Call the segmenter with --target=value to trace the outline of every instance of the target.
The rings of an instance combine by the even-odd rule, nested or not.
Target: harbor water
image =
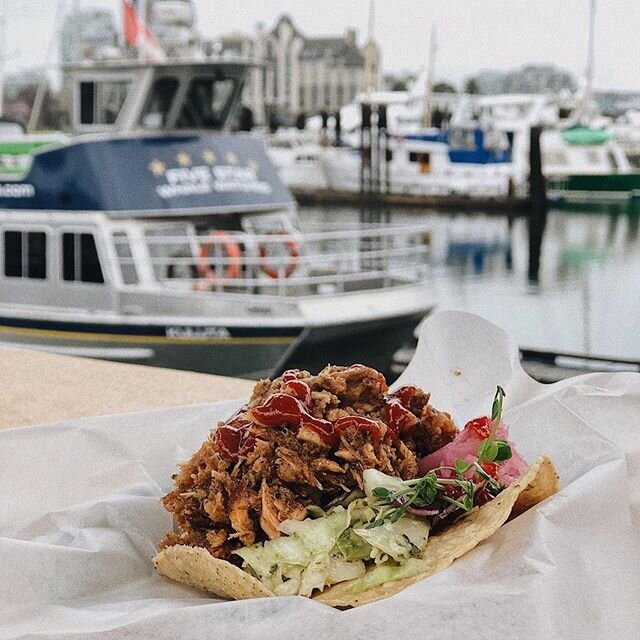
[[[396,226],[415,222],[428,223],[430,230],[424,239],[430,250],[430,278],[434,309],[455,309],[477,313],[494,322],[510,333],[522,349],[568,356],[586,356],[640,362],[640,348],[638,279],[640,272],[640,207],[618,204],[567,208],[551,208],[544,234],[540,262],[540,275],[537,284],[528,280],[528,235],[526,218],[483,212],[386,209],[364,210],[341,207],[305,207],[299,211],[303,228],[314,228],[323,224],[354,226],[374,222]]]

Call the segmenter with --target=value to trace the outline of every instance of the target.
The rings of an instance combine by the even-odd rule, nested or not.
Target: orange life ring
[[[298,265],[298,259],[300,255],[299,245],[289,234],[274,232],[269,234],[282,238],[282,241],[288,252],[289,256],[289,260],[283,274],[285,278],[289,278],[295,271]],[[269,257],[267,249],[267,243],[260,243],[258,249],[261,269],[270,277],[274,279],[278,278],[280,274],[279,270],[269,263]]]
[[[204,279],[211,285],[216,285],[218,282],[230,279],[236,279],[240,276],[241,270],[241,263],[242,253],[239,245],[235,242],[228,239],[229,235],[223,231],[214,231],[207,236],[210,240],[204,242],[200,245],[198,253],[198,265],[197,269],[199,277]],[[212,250],[217,244],[223,247],[225,256],[228,260],[225,270],[222,274],[217,274],[211,263],[211,254]]]

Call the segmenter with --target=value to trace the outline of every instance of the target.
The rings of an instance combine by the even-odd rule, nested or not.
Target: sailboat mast
[[[433,101],[433,88],[435,69],[435,63],[437,48],[437,25],[432,22],[430,38],[430,50],[426,76],[425,97],[423,112],[423,127],[430,127],[432,123]]]
[[[595,26],[596,4],[596,0],[590,0],[589,29],[588,38],[587,61],[585,72],[585,87],[583,99],[582,114],[588,113],[591,107],[593,90],[593,80],[595,64]]]

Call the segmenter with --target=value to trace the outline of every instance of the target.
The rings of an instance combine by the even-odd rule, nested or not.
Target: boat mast
[[[581,119],[590,114],[591,110],[593,89],[593,80],[595,64],[595,28],[596,0],[590,0],[589,27],[588,39],[587,60],[585,72],[585,85],[580,112]]]
[[[368,35],[366,44],[364,48],[365,52],[365,56],[363,78],[364,91],[368,97],[376,87],[376,78],[377,72],[376,68],[374,35],[375,21],[375,4],[374,0],[370,0],[368,27]]]
[[[142,28],[145,28],[147,23],[147,0],[141,0],[139,4],[139,20],[141,24]],[[145,61],[146,57],[144,48],[143,39],[140,34],[138,34],[136,46],[137,46],[137,54],[138,60]]]
[[[4,97],[4,83],[5,65],[7,54],[6,38],[7,30],[7,26],[6,22],[7,18],[7,0],[0,0],[0,117],[3,117]]]
[[[422,124],[424,128],[430,127],[432,124],[433,100],[433,88],[435,69],[435,63],[437,48],[437,27],[436,23],[432,23],[430,37],[430,50],[426,76],[425,97],[423,111],[423,120]]]

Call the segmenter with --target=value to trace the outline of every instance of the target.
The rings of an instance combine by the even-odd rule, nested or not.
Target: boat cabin
[[[569,129],[544,131],[541,142],[544,173],[548,176],[580,175],[603,175],[628,173],[632,170],[629,161],[622,148],[608,131],[578,127]]]
[[[153,64],[126,61],[87,66],[75,66],[66,68],[66,82],[71,88],[72,102],[70,106],[71,120],[70,125],[72,134],[101,133],[220,131],[228,128],[241,96],[247,65],[240,62],[173,62]]]

